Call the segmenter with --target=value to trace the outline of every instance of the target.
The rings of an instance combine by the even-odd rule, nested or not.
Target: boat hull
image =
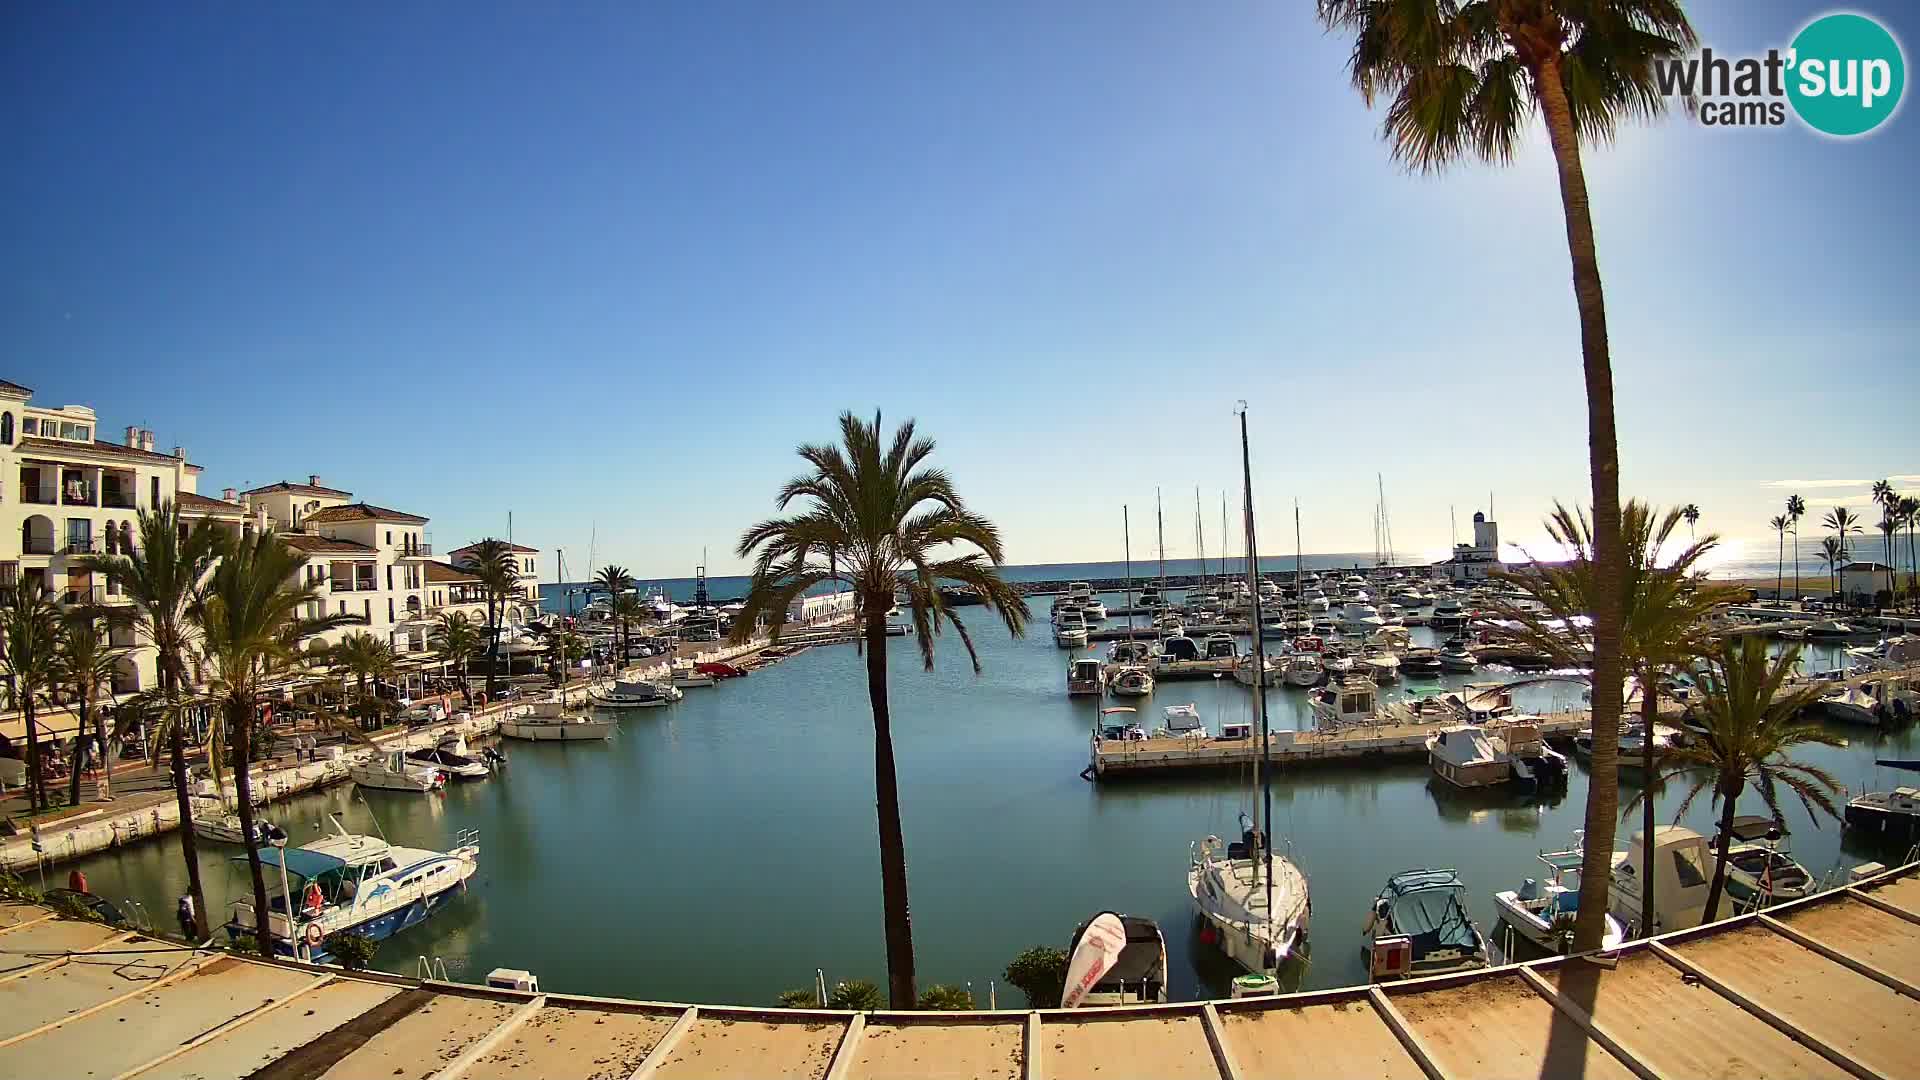
[[[501,736],[529,741],[603,741],[610,736],[615,726],[612,721],[589,721],[559,724],[533,724],[508,721],[501,724],[499,729]]]

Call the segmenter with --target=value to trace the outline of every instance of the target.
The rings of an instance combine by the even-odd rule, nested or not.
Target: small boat
[[[504,737],[533,741],[591,741],[609,739],[618,726],[615,720],[597,718],[583,712],[573,711],[556,695],[546,700],[535,702],[524,711],[500,721],[499,732]]]
[[[1475,653],[1463,645],[1446,647],[1436,653],[1436,657],[1445,672],[1468,673],[1474,671],[1478,664],[1478,659]]]
[[[1211,633],[1203,641],[1203,657],[1210,660],[1224,659],[1229,660],[1235,659],[1239,656],[1238,643],[1233,634],[1223,633]]]
[[[1548,867],[1551,876],[1546,880],[1525,878],[1520,889],[1495,892],[1494,900],[1503,920],[1522,937],[1549,953],[1564,953],[1570,941],[1571,925],[1578,912],[1579,898],[1578,880],[1584,857],[1583,851],[1577,847],[1571,850],[1541,853],[1537,858]],[[1601,948],[1611,949],[1620,945],[1625,939],[1624,926],[1611,914],[1607,914]]]
[[[1180,705],[1171,705],[1163,707],[1163,715],[1166,729],[1171,735],[1182,736],[1196,733],[1203,737],[1208,734],[1194,702]]]
[[[1836,619],[1831,619],[1811,624],[1805,628],[1805,638],[1812,640],[1826,640],[1846,638],[1862,633],[1849,624]]]
[[[346,833],[337,817],[331,817],[336,835],[300,847],[270,848],[258,853],[269,869],[269,911],[265,914],[275,954],[321,964],[333,961],[326,944],[330,935],[347,930],[380,941],[423,922],[461,892],[478,867],[478,832],[463,829],[451,851],[397,847],[378,837]],[[256,913],[251,896],[234,902],[225,929],[233,942],[256,933]],[[287,891],[283,896],[278,878],[285,873]],[[288,913],[288,898],[292,898],[294,910]]]
[[[616,680],[610,689],[605,691],[594,689],[589,691],[589,699],[595,707],[612,709],[658,707],[680,701],[685,697],[683,691],[669,684],[661,684],[646,680]]]
[[[694,669],[697,674],[710,676],[717,680],[744,677],[749,674],[748,670],[733,664],[724,662],[703,662],[694,665]]]
[[[1623,769],[1643,769],[1645,758],[1645,728],[1639,721],[1633,721],[1622,725],[1618,741],[1618,766]],[[1574,739],[1574,749],[1577,756],[1590,761],[1593,753],[1593,733],[1591,727],[1578,732]],[[1653,747],[1656,764],[1668,749],[1674,745],[1676,734],[1669,730],[1656,729]]]
[[[1437,652],[1431,649],[1413,649],[1400,657],[1400,672],[1410,678],[1438,678],[1443,674],[1444,667]]]
[[[1747,911],[1785,901],[1801,899],[1815,892],[1817,882],[1806,868],[1790,857],[1783,847],[1785,832],[1770,818],[1744,814],[1733,820],[1725,886],[1727,894],[1736,903],[1738,911]]]
[[[1113,665],[1146,664],[1151,662],[1151,649],[1148,642],[1128,639],[1116,641],[1108,648],[1107,661]]]
[[[446,786],[447,774],[436,766],[411,761],[403,751],[395,750],[377,755],[366,761],[351,765],[348,776],[359,786],[365,788],[423,793],[437,791]]]
[[[1396,681],[1399,677],[1400,669],[1400,659],[1392,652],[1377,652],[1364,656],[1362,659],[1368,674],[1376,683]]]
[[[1310,910],[1308,881],[1298,867],[1286,855],[1266,853],[1246,814],[1241,814],[1242,840],[1224,844],[1218,836],[1209,836],[1194,847],[1188,874],[1188,890],[1203,924],[1202,942],[1217,943],[1225,954],[1250,972],[1272,972],[1285,963],[1307,935]]]
[[[714,686],[716,680],[714,676],[698,671],[695,664],[690,660],[676,660],[670,668],[670,685],[677,689]]]
[[[1844,820],[1847,828],[1876,834],[1901,845],[1908,845],[1920,841],[1920,788],[1901,786],[1889,792],[1869,792],[1850,800],[1844,812]]]
[[[1167,961],[1164,937],[1154,920],[1105,911],[1077,927],[1070,941],[1065,989],[1061,1003],[1064,1009],[1101,1006],[1165,1004],[1167,1000]]]
[[[1054,639],[1057,646],[1064,648],[1083,648],[1089,644],[1089,631],[1085,620],[1078,610],[1062,610],[1053,620]]]
[[[1351,600],[1344,604],[1342,611],[1337,621],[1340,630],[1345,633],[1362,634],[1370,633],[1387,625],[1386,621],[1375,606],[1362,600]]]
[[[1103,602],[1096,598],[1089,597],[1081,603],[1080,610],[1084,618],[1090,623],[1102,622],[1108,618],[1108,611]]]
[[[1256,659],[1254,653],[1247,653],[1235,659],[1232,674],[1237,682],[1250,687],[1254,686],[1257,680],[1261,686],[1272,686],[1281,684],[1284,680],[1284,665],[1277,657],[1264,657],[1264,665],[1256,678]]]
[[[1100,738],[1105,741],[1135,742],[1145,740],[1147,736],[1145,731],[1134,718],[1136,710],[1129,706],[1115,706],[1101,709]]]
[[[1326,678],[1326,671],[1318,654],[1314,652],[1297,651],[1290,654],[1285,658],[1282,676],[1287,685],[1306,688],[1316,686]]]
[[[1105,666],[1095,657],[1080,657],[1071,661],[1067,667],[1066,678],[1068,696],[1089,695],[1098,697],[1104,693],[1106,686]]]
[[[1432,975],[1483,968],[1489,965],[1488,943],[1471,918],[1466,903],[1467,889],[1454,869],[1420,869],[1394,875],[1373,902],[1362,929],[1368,940],[1370,978],[1374,980]]]
[[[223,799],[217,796],[196,796],[192,801],[193,829],[196,835],[209,841],[232,844],[243,844],[245,833],[236,810],[228,807]],[[287,833],[264,818],[256,816],[254,823],[255,846],[267,846],[287,841]]]
[[[1150,695],[1153,691],[1155,683],[1152,673],[1147,667],[1136,664],[1126,664],[1116,669],[1108,685],[1113,695],[1137,697]]]
[[[1828,720],[1844,723],[1878,727],[1881,723],[1876,711],[1879,703],[1863,689],[1847,686],[1839,686],[1823,694],[1820,699],[1807,707],[1807,711]]]
[[[424,766],[438,769],[449,777],[460,779],[487,779],[492,773],[487,761],[435,747],[411,750],[406,753],[408,761]]]

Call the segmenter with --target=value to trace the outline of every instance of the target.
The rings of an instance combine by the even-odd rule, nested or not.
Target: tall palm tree
[[[1902,526],[1902,519],[1898,511],[1897,502],[1883,507],[1882,517],[1875,527],[1883,533],[1883,545],[1887,558],[1890,592],[1897,592],[1897,585],[1893,547],[1896,536]],[[1876,606],[1878,603],[1878,590],[1876,589]]]
[[[1777,515],[1770,519],[1769,525],[1778,533],[1778,545],[1775,601],[1780,599],[1779,593],[1783,591],[1785,535],[1790,525],[1789,519],[1784,515]]]
[[[364,631],[356,631],[344,635],[328,651],[330,661],[343,669],[356,680],[356,697],[364,719],[371,719],[379,713],[377,694],[369,692],[369,682],[389,675],[395,670],[396,656],[390,643]]]
[[[508,542],[489,537],[474,544],[466,559],[465,569],[479,579],[486,602],[486,623],[489,664],[485,692],[490,700],[497,694],[499,643],[502,627],[510,603],[518,590],[519,560]]]
[[[607,594],[609,602],[609,613],[617,615],[614,609],[618,607],[620,600],[627,595],[633,583],[629,572],[623,567],[610,564],[602,569],[594,578],[594,586]],[[615,665],[616,672],[624,664],[627,635],[623,627],[620,659]]]
[[[1627,573],[1621,538],[1618,447],[1604,298],[1580,143],[1608,142],[1622,120],[1657,115],[1664,107],[1653,68],[1655,60],[1682,55],[1695,41],[1694,31],[1674,0],[1317,0],[1322,24],[1354,33],[1348,73],[1366,101],[1389,97],[1383,130],[1396,158],[1421,171],[1433,171],[1466,156],[1508,164],[1538,111],[1556,162],[1580,331],[1587,406],[1597,584],[1593,639],[1595,775],[1613,777],[1622,685],[1620,583]],[[1604,888],[1614,833],[1617,792],[1610,779],[1590,785],[1585,824],[1589,855],[1583,876],[1590,889]],[[1584,952],[1600,947],[1605,927],[1597,912],[1579,922],[1574,946]]]
[[[1862,532],[1861,519],[1846,507],[1838,506],[1829,511],[1822,522],[1823,527],[1833,532],[1838,541],[1840,561],[1836,564],[1830,561],[1830,565],[1835,573],[1835,592],[1840,592],[1844,584],[1837,576],[1838,569],[1852,558],[1848,537]]]
[[[1904,496],[1899,500],[1898,509],[1907,530],[1910,568],[1909,591],[1920,595],[1920,554],[1916,554],[1916,529],[1920,529],[1920,496]]]
[[[1685,668],[1712,646],[1714,639],[1709,614],[1741,597],[1737,588],[1694,577],[1696,566],[1720,543],[1717,534],[1691,542],[1669,561],[1663,556],[1685,511],[1673,508],[1662,514],[1638,500],[1629,500],[1622,512],[1622,533],[1628,564],[1620,599],[1623,612],[1623,661],[1641,690],[1642,722],[1650,733],[1657,719],[1661,679]],[[1586,515],[1558,506],[1545,525],[1553,540],[1573,553],[1563,564],[1535,563],[1530,569],[1499,575],[1515,583],[1538,607],[1497,600],[1492,606],[1497,618],[1513,627],[1504,633],[1553,658],[1556,667],[1578,667],[1585,663],[1592,643],[1579,628],[1595,606],[1601,579],[1595,570],[1594,531]],[[1582,900],[1604,914],[1611,865],[1589,897],[1583,873]],[[1652,875],[1653,803],[1646,802],[1641,832],[1648,852],[1643,861]],[[1641,927],[1653,926],[1653,893],[1650,883],[1643,891]],[[1654,775],[1653,739],[1646,739],[1643,766],[1648,776]],[[1596,765],[1593,783],[1604,781]]]
[[[109,792],[108,772],[111,761],[103,709],[96,707],[109,694],[114,673],[122,651],[110,647],[105,635],[108,612],[93,605],[80,605],[63,612],[55,664],[56,682],[73,701],[77,716],[76,732],[89,732],[96,743],[96,755],[101,767],[98,794],[104,798]],[[80,800],[80,765],[77,754],[71,771],[69,802],[77,806]]]
[[[1821,551],[1816,555],[1828,568],[1830,591],[1837,593],[1839,589],[1837,574],[1840,567],[1848,561],[1847,552],[1842,542],[1836,537],[1830,536],[1823,538]]]
[[[197,854],[185,753],[185,703],[188,697],[187,659],[195,638],[186,612],[225,548],[224,538],[208,520],[200,519],[189,525],[180,517],[176,503],[162,501],[156,508],[138,514],[137,545],[123,547],[120,554],[90,557],[81,561],[91,572],[99,573],[128,600],[127,617],[139,637],[155,648],[159,680],[158,693],[151,696],[157,725],[150,751],[156,763],[163,740],[168,753],[181,826],[177,831],[199,941],[208,938],[208,917]]]
[[[615,597],[612,604],[612,615],[617,620],[622,632],[622,650],[620,659],[615,665],[616,672],[625,666],[631,647],[631,634],[633,625],[645,619],[646,615],[646,607],[637,595],[630,591]]]
[[[1800,600],[1800,561],[1798,553],[1798,522],[1808,511],[1803,497],[1794,493],[1787,498],[1785,509],[1791,524],[1795,555],[1796,583],[1796,601]]]
[[[924,466],[934,449],[933,440],[916,437],[912,420],[900,425],[888,442],[878,412],[870,425],[848,412],[840,417],[841,445],[802,445],[797,451],[809,470],[785,484],[775,502],[782,512],[799,500],[803,512],[767,519],[744,531],[737,554],[755,559],[749,590],[730,633],[735,643],[748,640],[764,620],[777,640],[793,602],[821,584],[843,581],[850,585],[862,621],[868,692],[875,733],[875,781],[890,1003],[895,1008],[913,1008],[916,998],[906,862],[888,697],[886,615],[901,590],[906,593],[924,668],[932,670],[936,637],[944,623],[955,629],[977,672],[980,662],[966,626],[942,598],[938,587],[945,582],[969,588],[985,601],[1013,635],[1023,634],[1029,613],[1024,601],[999,575],[1004,550],[995,524],[968,509],[944,470]]]
[[[35,813],[47,807],[43,756],[39,748],[37,704],[58,682],[59,613],[38,584],[23,576],[0,592],[0,671],[8,677],[9,705],[21,712],[28,740],[29,805]]]
[[[1695,527],[1701,515],[1701,511],[1696,504],[1689,503],[1681,509],[1680,514],[1685,520],[1689,529],[1690,540],[1693,536]]]
[[[265,881],[255,831],[251,779],[253,727],[268,679],[286,668],[299,654],[300,643],[320,632],[359,621],[357,617],[341,615],[307,618],[301,613],[309,604],[318,607],[322,597],[318,582],[303,582],[301,572],[307,560],[275,534],[263,532],[231,545],[199,596],[189,608],[189,618],[199,633],[211,671],[209,691],[222,712],[222,724],[232,751],[237,807],[252,883],[257,941],[262,955],[274,955]],[[216,778],[222,773],[218,753],[211,762]]]
[[[1719,805],[1722,814],[1714,841],[1716,863],[1703,920],[1714,921],[1723,889],[1737,800],[1751,783],[1776,821],[1781,817],[1779,790],[1784,787],[1795,795],[1818,825],[1815,807],[1838,818],[1830,793],[1840,789],[1835,779],[1821,768],[1785,756],[1793,747],[1809,744],[1845,746],[1845,740],[1799,719],[1801,711],[1820,697],[1820,686],[1786,689],[1800,657],[1798,645],[1770,658],[1767,640],[1755,635],[1724,639],[1706,661],[1702,692],[1694,704],[1695,717],[1706,728],[1706,737],[1669,749],[1661,780],[1688,780],[1692,784],[1676,810],[1676,821],[1703,790],[1711,790],[1711,805]],[[1650,804],[1653,783],[1638,797]]]
[[[468,668],[471,655],[480,648],[484,640],[482,633],[465,612],[442,612],[430,633],[435,648],[444,656],[457,661],[463,700],[470,708],[472,703],[471,687],[468,678]]]

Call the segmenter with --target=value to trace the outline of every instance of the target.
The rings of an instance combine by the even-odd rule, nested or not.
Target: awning
[[[288,872],[306,878],[311,878],[346,866],[345,861],[333,856],[303,848],[287,848],[265,847],[258,850],[258,855],[263,865],[277,868],[284,865]],[[246,862],[246,855],[233,857],[233,862]]]

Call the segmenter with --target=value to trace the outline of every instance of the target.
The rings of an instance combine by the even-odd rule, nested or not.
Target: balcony
[[[20,499],[24,503],[40,505],[54,505],[56,501],[53,490],[48,489],[23,488]]]
[[[98,506],[98,491],[90,485],[80,483],[76,484],[68,484],[63,491],[61,501],[62,505]]]
[[[104,602],[106,596],[103,583],[95,583],[90,585],[69,586],[61,590],[58,601],[63,605],[70,606],[82,604],[99,604]]]
[[[108,508],[125,509],[131,510],[136,508],[136,500],[132,494],[111,489],[105,489],[102,494],[101,505]]]
[[[330,591],[334,593],[344,593],[354,591],[352,582],[340,579],[332,579],[330,585]]]
[[[100,540],[90,537],[69,537],[63,549],[63,554],[70,556],[79,556],[99,554],[103,553],[103,546]]]
[[[24,537],[22,545],[22,553],[28,555],[38,555],[49,556],[55,553],[56,545],[52,537]]]
[[[431,557],[433,553],[433,549],[431,541],[422,540],[408,543],[397,543],[391,546],[395,555],[400,558]]]

